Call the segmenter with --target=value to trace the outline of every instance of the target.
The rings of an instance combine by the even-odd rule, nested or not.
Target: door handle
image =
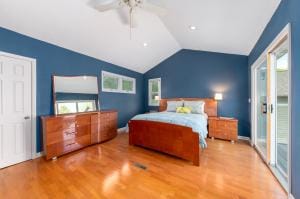
[[[268,109],[267,108],[267,103],[263,103],[261,106],[261,111],[263,114],[267,114]]]
[[[25,120],[29,120],[30,118],[30,116],[25,116],[24,118]]]
[[[270,104],[269,108],[271,115],[274,111],[274,107],[273,104]]]

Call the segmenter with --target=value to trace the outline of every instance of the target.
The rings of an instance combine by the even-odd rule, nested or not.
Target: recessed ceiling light
[[[189,26],[190,30],[196,30],[196,26],[190,26],[190,28]]]
[[[148,46],[148,43],[144,42],[146,43],[143,43],[143,46],[146,47]]]

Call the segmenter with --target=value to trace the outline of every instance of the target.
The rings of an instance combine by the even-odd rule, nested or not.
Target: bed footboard
[[[187,160],[192,161],[194,166],[199,166],[199,134],[193,132],[191,128],[178,125],[152,121],[136,120],[131,120],[129,123],[129,145],[136,145],[162,152]]]

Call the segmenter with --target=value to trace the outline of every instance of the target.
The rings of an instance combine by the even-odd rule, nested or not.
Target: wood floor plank
[[[150,198],[202,198],[207,199],[211,198],[262,199],[280,199],[287,198],[286,194],[254,149],[244,142],[233,143],[217,140],[207,140],[208,148],[201,152],[201,160],[200,167],[196,167],[190,162],[139,147],[128,146],[128,134],[120,134],[114,139],[106,143],[92,146],[59,158],[55,161],[46,161],[42,158],[29,161],[0,170],[0,198],[11,199],[28,198],[32,199],[55,198],[116,198],[120,199],[127,198],[133,199]],[[135,166],[135,162],[146,166],[145,170]]]

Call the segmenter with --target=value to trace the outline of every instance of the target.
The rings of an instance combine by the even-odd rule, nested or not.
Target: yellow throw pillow
[[[191,109],[188,107],[177,107],[176,110],[177,113],[183,113],[187,114],[191,113]]]
[[[176,113],[180,113],[183,107],[176,107]]]

